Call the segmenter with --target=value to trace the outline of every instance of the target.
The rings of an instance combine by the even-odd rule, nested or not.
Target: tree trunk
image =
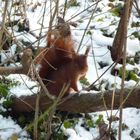
[[[125,36],[125,30],[126,30],[125,26],[124,22],[125,24],[125,19],[126,13],[125,15],[125,10],[124,7],[121,13],[121,18],[119,23],[117,32],[114,39],[112,47],[110,48],[111,52],[111,56],[113,61],[116,62],[118,62],[122,64],[122,57],[124,49],[123,44],[124,46]],[[131,2],[129,12],[129,16],[130,18],[130,15],[132,7],[132,0]],[[128,21],[129,23],[129,18],[128,19],[127,23]]]

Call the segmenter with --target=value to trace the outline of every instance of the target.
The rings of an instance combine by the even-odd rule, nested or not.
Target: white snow
[[[7,77],[8,78],[12,80],[17,82],[17,80],[20,84],[17,86],[11,88],[10,91],[11,95],[15,95],[15,96],[19,97],[23,95],[30,95],[38,93],[38,92],[40,88],[37,82],[38,81],[32,81],[28,76],[21,74],[12,74]]]
[[[13,121],[11,117],[6,118],[1,115],[0,116],[0,123],[1,121],[0,126],[0,139],[3,140],[7,140],[14,134],[18,136],[18,134],[20,138],[17,140],[24,140],[25,137],[27,139],[28,134],[26,133],[28,132],[23,131],[20,126]]]
[[[79,53],[84,52],[85,46],[91,46],[92,48],[89,53],[88,60],[89,69],[86,76],[89,82],[89,83],[93,83],[113,62],[110,55],[110,51],[108,50],[107,46],[112,46],[113,41],[119,21],[119,17],[114,16],[110,13],[110,9],[107,5],[109,1],[105,0],[102,0],[98,5],[101,11],[97,11],[94,15],[89,26],[87,30],[91,32],[91,35],[86,35],[83,40]],[[79,13],[89,6],[93,4],[91,0],[77,0],[77,2],[80,2],[80,6],[76,7],[71,7],[66,10],[66,14],[65,19],[68,20],[72,18],[71,22],[72,21],[78,22],[77,28],[71,27],[76,49],[78,47],[92,12],[95,7],[95,5],[77,16],[74,16]],[[140,109],[132,108],[128,108],[123,110],[123,121],[129,128],[123,131],[122,132],[122,140],[133,140],[140,135]],[[34,94],[38,92],[40,87],[36,81],[31,80],[28,76],[16,74],[13,74],[6,77],[14,81],[19,81],[20,84],[11,88],[9,94],[19,97],[23,95],[30,95]],[[43,8],[45,4],[45,0],[29,0],[26,9],[26,13],[29,20],[30,28],[36,36],[39,36],[42,20]],[[64,134],[68,136],[68,140],[92,140],[98,136],[98,128],[92,128],[88,131],[80,125],[82,122],[82,120],[73,128],[66,129],[63,127]],[[6,140],[12,136],[13,134],[17,134],[22,131],[22,128],[13,121],[11,117],[6,118],[0,115],[0,140]],[[132,36],[130,35],[135,31],[140,31],[140,28],[131,28],[130,23],[128,28],[127,49],[127,56],[133,57],[136,52],[140,51],[140,41]],[[112,88],[111,85],[115,84],[116,88],[120,88],[121,82],[121,78],[117,76],[116,78],[110,74],[111,70],[110,68],[101,79],[109,83],[109,88]],[[20,33],[16,32],[17,28],[14,26],[14,35],[17,39],[26,41],[35,42],[36,38],[29,34],[24,32]],[[50,11],[49,7],[51,2],[47,1],[46,11],[43,24],[44,26],[42,36],[47,32],[49,23],[50,16],[49,15]],[[2,55],[2,61],[3,61],[8,57],[12,56],[15,52],[15,44],[12,48],[12,53],[6,52],[0,52]],[[132,70],[136,68],[140,71],[140,64],[130,65],[132,64],[127,64],[126,67],[127,70]],[[130,81],[125,81],[125,87],[132,88],[137,83],[133,80],[128,80]],[[139,18],[136,17],[136,11],[133,6],[134,16],[132,13],[131,17],[130,22],[139,22]],[[94,121],[95,115],[103,114],[107,124],[107,115],[105,111],[103,112],[90,113]],[[35,46],[39,45],[44,46],[46,45],[46,39],[42,39],[40,45],[37,41],[34,45]],[[101,29],[105,30],[109,34],[113,33],[112,37],[105,37]],[[98,62],[103,62],[109,64],[102,69],[98,63]],[[41,5],[36,8],[33,13],[32,8],[38,1]],[[1,105],[5,99],[1,98],[0,101],[0,110],[6,111]],[[23,135],[27,136],[27,133],[24,131],[18,140],[27,139],[22,137]],[[113,128],[118,129],[118,122],[113,122]],[[63,11],[64,0],[60,1],[60,8]],[[135,136],[130,136],[131,130],[135,130]],[[0,0],[0,7],[3,8],[4,6],[2,0]],[[105,90],[106,83],[104,83],[101,89]],[[15,17],[11,17],[11,19],[20,19],[16,15]],[[117,0],[112,4],[119,3],[123,3]],[[2,19],[1,12],[0,13],[0,24]],[[115,67],[119,68],[123,65],[118,65]],[[113,110],[113,114],[115,114],[117,110]],[[140,5],[140,0],[137,0],[139,5]],[[53,3],[52,7],[55,5],[54,2],[50,1]],[[96,56],[94,61],[93,56]],[[93,92],[97,94],[96,90]],[[99,85],[99,82],[95,83]],[[86,94],[86,91],[83,92]],[[80,84],[79,87],[81,89]]]

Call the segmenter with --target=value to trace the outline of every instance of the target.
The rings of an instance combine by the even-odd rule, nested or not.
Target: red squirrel
[[[75,53],[74,48],[74,44],[71,35],[69,24],[64,21],[64,20],[60,18],[61,20],[55,29],[52,30],[48,32],[47,40],[48,46],[40,52],[38,56],[37,55],[36,63],[39,64],[40,64],[39,74],[42,79],[45,79],[43,80],[45,83],[46,76],[50,74],[49,73],[55,69],[55,70],[62,65],[63,65],[68,62],[71,61],[72,58]]]
[[[64,84],[70,84],[66,92],[65,94],[64,92],[64,96],[68,95],[71,91],[71,89],[77,92],[79,91],[77,86],[77,82],[81,77],[85,76],[88,69],[87,60],[87,56],[89,52],[89,47],[88,47],[85,52],[86,53],[81,55],[75,54],[73,57],[71,61],[66,64],[59,67],[58,70],[54,71],[51,72],[47,77],[48,80],[50,80],[46,85],[47,88],[50,93],[51,94],[57,96],[58,96],[61,91],[62,88]]]

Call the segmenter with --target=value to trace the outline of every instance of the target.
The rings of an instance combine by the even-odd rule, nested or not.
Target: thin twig
[[[63,15],[63,20],[65,18],[67,6],[68,0],[65,0],[64,8]]]
[[[126,65],[126,56],[127,40],[127,29],[129,17],[131,9],[130,5],[131,6],[130,2],[131,4],[131,0],[127,0],[126,2],[125,0],[124,11],[124,16],[121,17],[124,19],[123,26],[124,24],[123,29],[123,33],[122,37],[125,38],[121,41],[123,41],[122,45],[124,45],[124,47],[122,46],[124,48],[123,51],[123,59],[122,74],[122,81],[121,86],[120,101],[120,113],[119,117],[120,115],[119,124],[119,130],[118,139],[121,140],[122,134],[122,122],[123,108],[122,101],[123,103],[124,88],[125,75]]]
[[[111,134],[111,128],[112,120],[112,116],[114,105],[115,96],[116,86],[116,79],[117,73],[115,73],[115,77],[114,86],[112,97],[111,109],[110,118],[108,132],[109,130],[109,134]]]
[[[0,32],[0,51],[2,48],[2,40],[4,32],[5,24],[6,19],[7,15],[7,12],[9,0],[5,0],[4,12],[3,15],[2,22],[0,26],[1,29],[0,30],[1,34]]]
[[[34,140],[38,140],[38,125],[39,111],[39,104],[40,98],[40,94],[37,94],[36,103],[35,111],[34,122],[34,132],[33,130],[34,134],[33,132],[34,137]]]
[[[58,13],[59,1],[60,0],[57,0],[55,5],[55,9],[53,15],[51,13],[50,16],[49,29],[48,30],[49,32],[52,28],[52,25],[56,15]],[[51,4],[50,7],[51,12],[50,13],[52,12],[51,8]]]
[[[92,13],[87,25],[83,34],[82,38],[78,47],[77,52],[79,52],[81,46],[85,36],[86,32],[91,21],[95,12],[98,5],[100,1],[101,0],[97,0],[99,1],[97,2],[95,8]]]

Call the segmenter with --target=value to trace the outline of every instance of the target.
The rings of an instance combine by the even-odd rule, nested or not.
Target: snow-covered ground
[[[88,63],[89,69],[86,77],[90,83],[94,82],[113,62],[110,55],[110,52],[107,47],[112,45],[116,30],[119,21],[119,17],[113,15],[110,11],[111,8],[108,5],[110,2],[106,0],[101,0],[96,8],[96,4],[92,6],[88,9],[83,12],[82,11],[91,5],[95,3],[90,0],[77,0],[80,4],[80,6],[71,6],[67,9],[65,19],[73,21],[79,25],[76,27],[71,27],[72,33],[73,38],[75,42],[75,48],[77,49],[81,41],[83,35],[86,28],[87,27],[87,32],[81,44],[80,53],[84,52],[86,46],[91,46],[92,48],[88,57]],[[140,134],[140,109],[132,108],[128,108],[123,110],[123,122],[129,127],[122,132],[122,140],[135,140]],[[40,32],[41,23],[43,13],[43,9],[45,4],[45,0],[33,0],[32,2],[27,0],[28,4],[26,8],[26,13],[29,20],[30,30],[34,32],[34,34],[38,36]],[[27,76],[23,75],[9,75],[8,78],[20,82],[20,84],[11,88],[9,94],[14,94],[18,97],[22,95],[30,95],[38,92],[39,88],[37,82],[30,80]],[[92,140],[98,136],[98,128],[92,128],[88,131],[83,127],[81,126],[82,118],[74,129],[70,128],[68,129],[62,128],[65,134],[69,137],[68,140]],[[6,140],[14,134],[20,133],[22,129],[10,117],[6,118],[0,115],[0,140]],[[127,51],[127,56],[135,56],[135,53],[140,51],[140,41],[131,34],[136,31],[140,31],[140,26],[132,28],[130,23],[129,25],[128,28]],[[115,84],[117,88],[120,88],[121,82],[121,78],[117,76],[116,78],[111,74],[109,69],[105,74],[100,80],[106,81],[110,84],[108,88],[113,88],[110,86]],[[30,34],[24,32],[24,37],[21,32],[16,32],[17,28],[18,27],[14,27],[15,33],[14,35],[17,36],[17,39],[22,39],[28,41],[35,42],[36,38]],[[43,35],[47,30],[49,23],[49,15],[50,11],[49,8],[50,4],[48,0],[47,2],[46,11],[44,21]],[[139,74],[140,72],[140,63],[138,64],[135,63],[135,65],[127,64],[126,67],[127,70],[131,70],[137,68]],[[140,21],[133,6],[133,14],[131,15],[130,22],[138,22]],[[125,87],[134,86],[137,82],[133,80],[125,81]],[[27,133],[23,132],[19,138],[20,140],[26,139]],[[33,13],[32,8],[36,3],[36,1],[40,3]],[[95,114],[103,114],[105,121],[107,117],[106,112],[98,112]],[[63,10],[64,0],[60,0],[60,9]],[[98,62],[102,62],[108,65],[102,68],[101,68]],[[118,122],[113,122],[113,128],[118,129]],[[44,47],[46,43],[42,38],[40,45]],[[111,3],[115,5],[122,2],[118,0],[114,0],[116,1]],[[112,34],[112,37],[107,37],[102,33]],[[0,7],[2,8],[4,7],[4,3],[0,0]],[[93,10],[97,11],[93,15],[93,17],[91,17]],[[93,116],[93,121],[94,119],[95,113],[91,113],[90,115]],[[87,26],[90,18],[92,19],[88,27]],[[4,101],[3,97],[0,101],[0,104]],[[106,85],[102,85],[102,90],[105,90],[104,87]],[[116,110],[112,111],[115,115]],[[140,5],[140,1],[138,1],[139,7]],[[134,135],[132,135],[132,131],[134,131]],[[116,67],[121,67],[121,64]],[[34,45],[38,45],[36,42]],[[14,45],[13,51],[15,47]]]
[[[0,123],[1,121],[0,126],[0,140],[7,140],[12,138],[13,136],[13,139],[17,137],[18,137],[18,134],[20,138],[17,140],[27,140],[29,137],[26,131],[23,131],[21,127],[13,121],[11,117],[6,118],[1,115],[0,116]]]
[[[123,124],[129,127],[127,129],[122,131],[122,140],[135,140],[140,134],[140,116],[140,111],[138,109],[134,108],[123,109]],[[68,128],[70,129],[67,129],[63,128],[65,133],[65,134],[69,136],[68,140],[92,140],[96,138],[97,138],[99,131],[97,128],[91,128],[88,130],[87,130],[80,125],[84,122],[83,121],[82,118],[77,125],[76,125],[74,129]],[[101,112],[91,113],[89,114],[93,117],[93,121],[99,115],[103,115],[106,123],[108,123],[107,119],[106,121],[107,115],[105,111]],[[112,124],[112,128],[114,129],[118,129],[118,122],[113,122]],[[113,113],[114,116],[118,110],[114,110]],[[110,111],[108,111],[108,114],[110,114]],[[97,116],[94,115],[96,114]],[[118,117],[118,114],[117,115]]]

